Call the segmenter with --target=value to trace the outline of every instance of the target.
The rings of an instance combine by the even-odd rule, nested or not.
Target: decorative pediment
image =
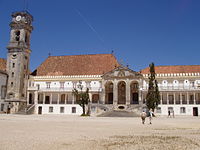
[[[141,78],[142,76],[141,74],[132,70],[127,67],[122,66],[118,66],[120,67],[117,67],[111,71],[106,73],[102,76],[104,79],[123,78]]]

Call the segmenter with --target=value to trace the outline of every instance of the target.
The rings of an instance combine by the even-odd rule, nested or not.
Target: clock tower
[[[27,89],[27,85],[29,73],[29,63],[31,50],[30,49],[30,36],[33,29],[32,25],[33,17],[26,11],[22,11],[24,12],[14,12],[12,15],[12,20],[10,24],[11,29],[10,36],[10,41],[7,47],[8,51],[7,58],[7,71],[8,75],[7,92],[7,96],[6,101],[10,103],[9,104],[8,108],[10,113],[15,113],[26,107]]]

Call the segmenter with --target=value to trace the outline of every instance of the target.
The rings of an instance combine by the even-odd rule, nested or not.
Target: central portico
[[[113,105],[113,109],[117,110],[120,109],[127,109],[131,107],[131,105],[142,105],[142,97],[141,90],[143,78],[141,74],[134,71],[128,68],[129,67],[120,66],[118,67],[109,72],[105,73],[102,77],[102,83],[103,87],[102,92],[102,103],[106,105]]]

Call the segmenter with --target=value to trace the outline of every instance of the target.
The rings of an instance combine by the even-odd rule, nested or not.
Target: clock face
[[[21,20],[21,16],[17,16],[16,19],[16,21],[20,21]]]

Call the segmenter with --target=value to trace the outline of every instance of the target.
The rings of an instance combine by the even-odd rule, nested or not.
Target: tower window
[[[18,41],[20,40],[20,31],[16,31],[15,36],[15,40]]]
[[[14,72],[12,72],[12,77],[14,77]]]
[[[13,82],[11,82],[11,87],[13,87]]]
[[[29,44],[29,40],[28,35],[27,33],[25,36],[25,43],[28,44]]]
[[[12,66],[12,68],[15,68],[15,63],[13,63]]]

